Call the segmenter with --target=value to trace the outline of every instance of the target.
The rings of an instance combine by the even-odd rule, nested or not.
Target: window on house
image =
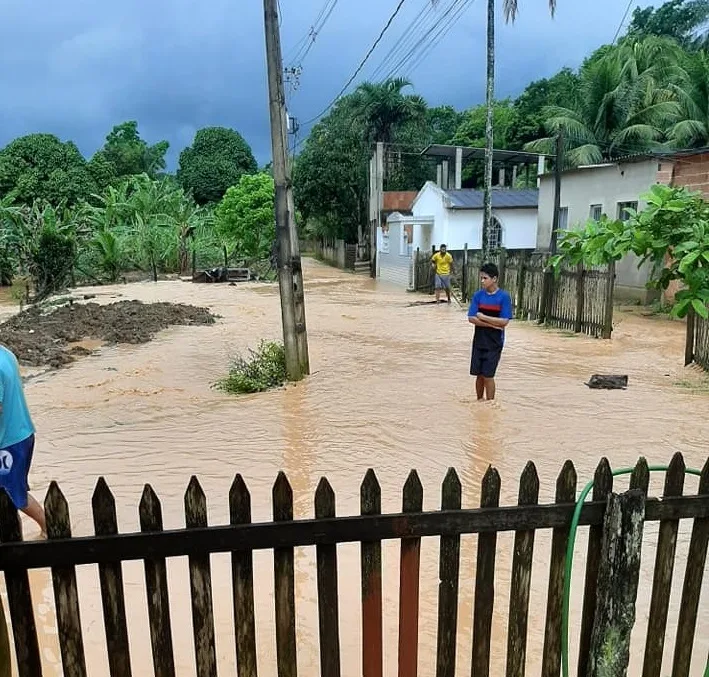
[[[590,206],[590,219],[595,221],[599,221],[602,217],[603,206],[600,204],[595,204]]]
[[[559,216],[558,229],[559,231],[563,231],[568,230],[568,207],[562,207],[559,212]]]
[[[628,210],[629,209],[637,211],[638,207],[638,201],[631,201],[629,202],[618,202],[618,219],[623,222],[628,221],[630,217]]]
[[[499,220],[493,216],[489,238],[489,243],[488,243],[490,250],[494,251],[502,248],[503,244],[502,231],[502,226]]]

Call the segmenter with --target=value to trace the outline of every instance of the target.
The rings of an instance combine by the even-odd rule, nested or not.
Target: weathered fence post
[[[574,329],[575,333],[581,333],[583,329],[584,304],[585,300],[584,289],[585,268],[582,262],[577,265],[576,292],[576,312]]]
[[[602,339],[610,339],[613,328],[613,315],[614,293],[615,269],[615,262],[613,261],[608,264],[608,275],[605,293],[604,306],[604,319],[602,333]]]
[[[517,297],[516,310],[515,314],[518,319],[523,318],[527,314],[524,312],[525,304],[524,294],[526,283],[526,275],[527,269],[531,255],[524,253],[519,257],[519,265],[518,282]]]
[[[505,287],[505,283],[507,263],[507,253],[505,249],[501,249],[498,256],[499,282],[499,286],[503,288]]]
[[[695,343],[696,332],[695,330],[696,324],[696,316],[692,307],[690,307],[686,318],[686,330],[685,353],[685,366],[691,365],[694,361]]]
[[[416,252],[414,263],[413,278],[413,288],[416,293],[419,289],[419,277],[418,272],[420,256],[420,248],[417,247]]]
[[[604,519],[600,569],[597,582],[598,597],[589,658],[588,677],[625,677],[629,665],[631,633],[635,622],[635,608],[638,590],[645,505],[645,496],[643,490],[632,490],[622,495],[610,494]]]
[[[467,241],[464,245],[463,255],[462,276],[461,284],[462,286],[462,298],[463,302],[467,302],[469,299],[469,292],[468,285],[469,287],[468,272],[468,244]]]

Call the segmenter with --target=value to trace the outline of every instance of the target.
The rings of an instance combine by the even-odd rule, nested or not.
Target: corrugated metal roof
[[[492,207],[495,209],[538,208],[539,193],[538,189],[508,189],[498,189],[492,191]],[[479,190],[464,190],[449,190],[443,192],[450,202],[450,209],[467,209],[472,210],[483,209],[484,192]]]

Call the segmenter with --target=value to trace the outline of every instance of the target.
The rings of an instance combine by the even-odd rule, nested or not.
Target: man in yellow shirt
[[[445,290],[447,298],[447,302],[451,304],[451,282],[450,278],[453,266],[453,258],[451,254],[447,252],[447,246],[442,243],[438,252],[432,256],[431,263],[435,270],[435,291],[436,303],[440,303],[440,298],[441,290]]]

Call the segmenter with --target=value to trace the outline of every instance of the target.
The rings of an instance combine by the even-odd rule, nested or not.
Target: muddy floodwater
[[[482,475],[491,463],[501,473],[503,502],[516,501],[518,478],[528,459],[535,461],[541,481],[540,501],[552,501],[556,478],[566,458],[574,461],[583,487],[604,454],[615,468],[633,464],[641,454],[653,463],[667,463],[675,451],[682,451],[688,466],[700,467],[707,459],[709,434],[709,386],[701,373],[682,369],[684,325],[631,312],[617,314],[613,341],[570,336],[518,322],[510,327],[498,381],[498,401],[491,405],[475,403],[468,370],[471,330],[460,306],[409,305],[427,298],[306,261],[307,313],[313,375],[302,384],[262,395],[234,398],[214,390],[210,385],[225,374],[230,357],[265,339],[281,337],[277,287],[254,284],[235,286],[161,282],[93,289],[99,303],[130,299],[204,305],[221,318],[212,327],[171,327],[143,346],[88,346],[98,351],[62,370],[34,374],[25,387],[39,433],[31,482],[35,493],[43,496],[51,480],[57,480],[69,500],[74,535],[92,534],[91,495],[98,476],[104,476],[115,494],[121,531],[138,530],[137,508],[144,483],[150,482],[162,501],[165,528],[184,527],[184,490],[195,473],[206,492],[211,524],[228,523],[228,490],[236,472],[243,474],[251,492],[255,521],[271,519],[271,487],[278,471],[285,470],[293,486],[296,518],[313,516],[313,491],[324,474],[336,491],[338,515],[359,511],[359,485],[368,467],[378,471],[384,511],[401,510],[401,489],[410,468],[418,469],[424,488],[425,509],[439,508],[441,479],[452,465],[462,479],[464,507],[477,506]],[[339,546],[340,626],[343,676],[361,675],[359,546]],[[319,675],[315,549],[306,547],[295,552],[299,675]],[[427,539],[422,547],[419,675],[435,674],[438,578],[438,539]],[[109,675],[96,567],[78,569],[81,611],[89,675],[98,677]],[[195,675],[187,561],[178,559],[168,562],[174,642],[178,675]],[[272,554],[255,553],[257,633],[260,676],[276,675]],[[126,563],[124,569],[132,660],[135,675],[152,675],[142,563]],[[229,556],[212,556],[219,675],[236,676]],[[528,652],[528,675],[539,675],[543,641],[550,537],[540,532],[535,545]],[[46,676],[62,675],[49,571],[30,574]],[[463,537],[457,673],[470,675],[476,537]],[[499,537],[491,674],[504,674],[512,535]],[[396,675],[399,546],[392,542],[384,546],[385,674]],[[647,524],[631,675],[640,673],[654,561],[657,526]],[[662,675],[669,674],[691,525],[682,524]],[[691,675],[700,676],[709,651],[709,577],[705,575]],[[592,373],[628,373],[631,385],[626,392],[590,391],[583,384]],[[575,563],[571,645],[576,648],[585,544],[581,534]],[[660,491],[662,478],[653,478],[653,492]],[[687,491],[696,491],[697,481],[687,479]]]

